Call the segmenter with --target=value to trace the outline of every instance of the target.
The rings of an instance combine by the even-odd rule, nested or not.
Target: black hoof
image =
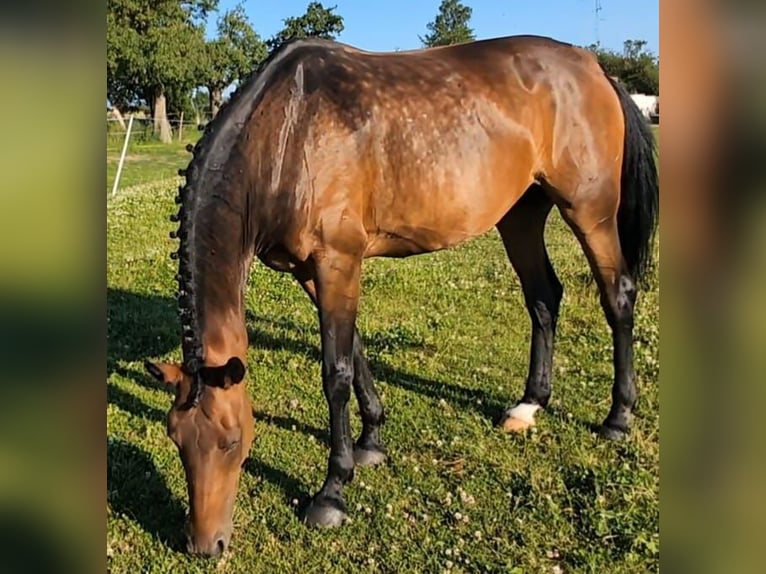
[[[364,467],[367,466],[375,466],[386,462],[387,458],[387,454],[383,449],[377,448],[363,448],[355,445],[353,454],[355,465]]]
[[[342,500],[336,499],[314,497],[304,512],[303,520],[307,526],[314,528],[333,528],[341,526],[347,520],[346,508],[345,504]]]
[[[613,441],[621,441],[626,439],[628,434],[627,430],[603,424],[599,427],[598,432],[599,436],[602,438]]]

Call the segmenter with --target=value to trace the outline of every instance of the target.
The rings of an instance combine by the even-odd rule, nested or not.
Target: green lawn
[[[187,128],[181,141],[174,140],[171,144],[163,144],[157,141],[146,140],[138,136],[132,136],[127,149],[118,189],[118,194],[123,190],[139,184],[143,184],[174,176],[180,167],[184,167],[191,157],[185,149],[186,143],[195,142],[202,135],[198,130]],[[107,168],[106,177],[106,184],[107,194],[111,192],[118,166],[123,144],[122,136],[115,135],[107,137],[106,163]]]
[[[353,522],[338,531],[310,531],[300,523],[294,508],[321,484],[327,464],[327,408],[321,391],[317,321],[308,299],[292,279],[255,264],[248,294],[248,324],[251,336],[247,384],[257,412],[256,437],[240,486],[230,553],[219,563],[189,558],[180,550],[186,498],[182,466],[172,443],[165,435],[164,416],[172,398],[143,375],[143,359],[181,358],[173,295],[175,266],[167,254],[176,247],[168,237],[176,182],[172,179],[126,190],[108,204],[108,557],[110,572],[408,572],[643,572],[659,570],[659,289],[656,276],[651,290],[640,294],[636,324],[636,364],[640,397],[633,433],[627,442],[615,445],[596,438],[589,425],[602,421],[610,405],[611,340],[583,254],[556,213],[548,228],[549,251],[565,289],[555,360],[554,396],[548,411],[538,414],[538,427],[526,436],[506,436],[492,426],[492,419],[521,395],[527,370],[529,322],[518,284],[495,231],[454,250],[402,260],[369,260],[365,266],[360,327],[388,418],[382,434],[390,452],[389,466],[360,470],[345,491]],[[175,144],[134,162],[133,181],[141,181],[140,173],[169,177],[188,160]]]

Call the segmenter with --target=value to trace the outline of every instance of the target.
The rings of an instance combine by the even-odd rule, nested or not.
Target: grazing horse
[[[369,53],[340,43],[316,39],[291,41],[274,52],[223,108],[194,148],[177,201],[180,247],[171,257],[177,259],[183,364],[146,363],[147,370],[176,389],[166,431],[178,447],[186,474],[190,507],[188,550],[203,555],[219,555],[231,537],[233,507],[242,465],[253,441],[253,418],[243,379],[248,346],[244,294],[254,256],[274,270],[291,273],[317,307],[321,333],[322,385],[329,409],[330,449],[326,478],[302,517],[311,526],[337,526],[346,518],[343,485],[352,479],[355,465],[374,465],[387,459],[380,432],[384,414],[356,326],[362,261],[370,256],[404,257],[453,247],[496,227],[521,284],[532,325],[530,362],[524,397],[505,413],[500,428],[514,432],[534,425],[534,413],[550,401],[553,345],[562,290],[546,251],[543,226],[555,204],[583,247],[600,291],[600,300],[614,337],[612,406],[600,429],[606,438],[619,438],[627,432],[636,395],[632,357],[632,329],[638,282],[649,266],[658,213],[658,187],[653,138],[642,115],[623,88],[608,77],[590,52],[546,38],[523,36],[397,53]],[[348,404],[352,388],[359,403],[363,429],[355,442],[351,435]]]

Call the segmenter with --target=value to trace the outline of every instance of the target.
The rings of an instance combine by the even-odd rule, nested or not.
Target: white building
[[[642,94],[631,94],[631,97],[646,118],[650,121],[654,116],[658,115],[658,96]]]

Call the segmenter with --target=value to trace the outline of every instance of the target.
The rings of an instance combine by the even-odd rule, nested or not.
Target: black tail
[[[623,112],[625,124],[624,150],[621,183],[621,196],[618,214],[618,230],[621,247],[629,272],[635,281],[642,281],[652,266],[653,242],[657,227],[659,211],[659,187],[655,156],[656,143],[648,123],[636,104],[622,86],[607,76],[618,96]]]

